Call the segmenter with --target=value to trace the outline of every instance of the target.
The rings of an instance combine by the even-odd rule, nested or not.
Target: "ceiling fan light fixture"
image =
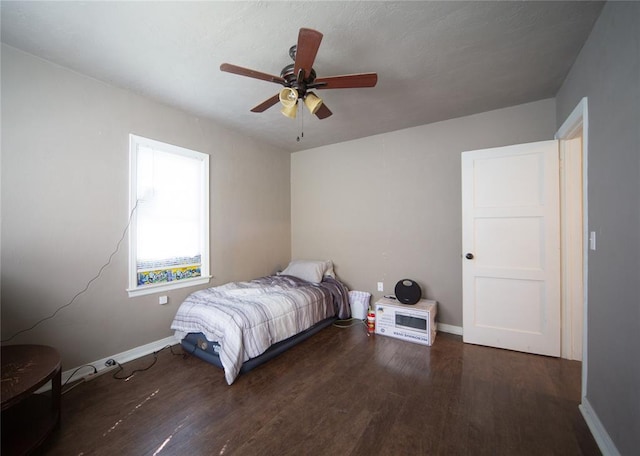
[[[304,99],[304,103],[307,108],[311,114],[315,114],[322,105],[323,104],[323,100],[311,92],[306,94]]]
[[[284,108],[294,106],[297,104],[298,96],[298,92],[295,88],[285,87],[280,91],[279,96],[279,100]]]
[[[283,106],[281,110],[281,113],[285,116],[289,118],[294,119],[296,118],[297,110],[297,103],[294,102],[294,103],[288,106]]]

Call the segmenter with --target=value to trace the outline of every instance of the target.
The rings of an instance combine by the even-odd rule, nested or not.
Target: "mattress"
[[[311,327],[289,338],[279,342],[269,347],[263,354],[245,361],[239,370],[239,374],[245,373],[268,361],[327,327],[336,321],[337,317],[331,317],[317,323]],[[188,333],[181,341],[181,345],[185,352],[222,369],[224,369],[219,357],[220,347],[219,343],[210,341],[201,333]]]
[[[214,343],[220,346],[216,354],[224,370],[227,383],[232,384],[244,363],[265,353],[270,347],[305,331],[321,321],[337,316],[349,315],[348,290],[337,279],[327,278],[320,283],[312,283],[293,276],[278,275],[264,277],[247,282],[234,282],[192,293],[179,307],[171,326],[176,332],[176,336],[181,339],[190,334],[201,334],[208,344]]]

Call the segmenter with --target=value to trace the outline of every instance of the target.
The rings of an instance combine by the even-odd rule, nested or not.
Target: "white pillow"
[[[331,260],[326,260],[325,263],[325,269],[324,276],[328,276],[335,279],[335,273],[333,268],[333,264]]]
[[[333,273],[332,263],[327,261],[303,260],[295,260],[290,262],[286,269],[280,274],[293,276],[316,284],[320,283],[328,268],[330,268],[330,273]]]

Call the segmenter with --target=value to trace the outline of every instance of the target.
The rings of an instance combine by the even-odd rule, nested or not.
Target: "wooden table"
[[[41,345],[10,345],[1,347],[1,399],[2,421],[2,455],[18,455],[27,454],[40,445],[53,430],[59,427],[61,404],[61,362],[59,354],[54,348]],[[51,394],[33,394],[50,380],[52,384]]]

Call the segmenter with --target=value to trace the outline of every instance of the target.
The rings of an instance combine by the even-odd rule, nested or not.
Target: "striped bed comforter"
[[[288,338],[327,318],[337,315],[341,318],[349,317],[348,291],[339,281],[326,277],[321,284],[316,285],[291,276],[280,275],[264,277],[247,282],[233,282],[220,286],[197,291],[188,296],[180,306],[170,327],[180,338],[189,333],[203,333],[207,339],[220,345],[220,361],[224,368],[226,382],[231,385],[237,376],[244,361],[259,356],[273,344]]]

